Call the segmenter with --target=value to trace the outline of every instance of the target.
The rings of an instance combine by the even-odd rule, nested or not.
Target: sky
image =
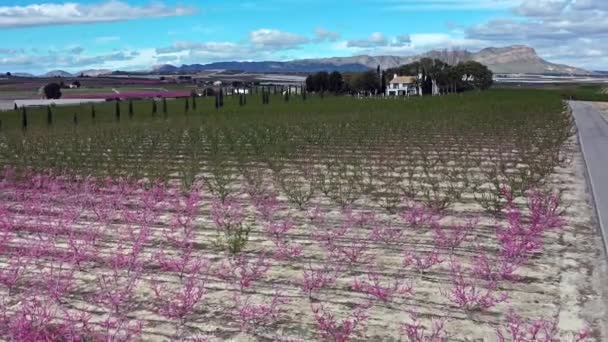
[[[476,51],[486,47],[497,47],[522,44],[534,47],[540,56],[552,62],[567,64],[592,70],[608,70],[608,0],[275,0],[252,1],[248,0],[213,1],[199,0],[83,0],[79,1],[27,0],[0,0],[0,72],[25,72],[37,74],[57,69],[75,72],[88,69],[145,70],[160,64],[174,65],[228,61],[285,60],[367,54],[408,56],[434,49],[465,49]]]

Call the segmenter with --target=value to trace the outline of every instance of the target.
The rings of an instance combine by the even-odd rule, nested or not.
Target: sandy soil
[[[443,295],[449,287],[449,264],[445,262],[422,273],[402,266],[403,250],[423,253],[432,249],[432,231],[429,227],[417,228],[408,227],[395,215],[390,215],[371,200],[358,201],[352,210],[357,213],[373,211],[379,219],[404,229],[405,237],[394,244],[369,243],[369,255],[376,255],[371,267],[360,264],[345,269],[335,284],[323,290],[311,300],[300,291],[298,283],[304,269],[309,265],[318,266],[324,263],[325,253],[313,237],[314,230],[340,226],[342,217],[340,209],[325,198],[318,197],[313,200],[325,214],[325,224],[312,224],[307,212],[290,208],[285,198],[281,198],[282,209],[279,216],[293,218],[296,227],[289,234],[289,240],[305,248],[302,256],[290,261],[273,260],[269,273],[256,285],[246,290],[245,294],[265,300],[277,289],[290,301],[277,325],[255,333],[239,331],[239,327],[231,315],[233,295],[237,292],[235,284],[211,276],[206,284],[208,295],[188,325],[193,330],[217,340],[244,341],[272,340],[281,335],[287,339],[312,341],[318,340],[310,304],[323,303],[340,318],[357,306],[367,303],[365,295],[352,291],[353,280],[371,269],[378,272],[385,281],[405,280],[413,286],[415,294],[383,303],[375,302],[368,312],[370,318],[365,329],[356,337],[358,341],[399,341],[399,325],[408,319],[408,311],[417,311],[424,325],[429,326],[432,319],[445,319],[450,341],[496,341],[495,328],[504,322],[504,314],[511,309],[529,319],[539,318],[559,320],[558,327],[565,332],[559,340],[568,340],[572,333],[588,325],[593,329],[593,341],[608,341],[608,287],[608,268],[600,237],[589,201],[582,158],[574,139],[569,144],[573,151],[571,163],[557,170],[549,181],[550,188],[564,189],[565,229],[547,234],[543,251],[517,271],[519,280],[499,283],[498,292],[508,294],[510,300],[486,311],[465,312],[454,305]],[[452,257],[468,264],[476,254],[476,245],[491,251],[496,245],[494,230],[496,225],[505,223],[487,214],[467,195],[462,200],[451,207],[441,222],[447,226],[462,222],[473,215],[480,218],[470,241],[455,250],[451,256],[444,250],[441,257],[446,260]],[[137,289],[139,306],[132,316],[146,321],[144,340],[166,341],[174,330],[174,324],[155,313],[150,278],[155,277],[172,286],[179,279],[171,275],[159,275],[151,272],[145,274]],[[213,267],[218,268],[224,255],[214,245],[216,234],[208,214],[210,198],[206,197],[201,215],[197,220],[197,254],[210,259]],[[250,220],[252,227],[247,253],[254,256],[272,248],[262,229],[260,220]],[[80,287],[87,290],[95,290],[93,279],[104,270],[97,268],[79,271]],[[145,254],[150,256],[164,246],[166,227],[155,227],[153,243],[146,248]],[[369,234],[370,227],[362,227],[354,232],[363,238]],[[111,253],[115,241],[108,241],[106,253]],[[247,212],[254,216],[254,208],[248,207]]]

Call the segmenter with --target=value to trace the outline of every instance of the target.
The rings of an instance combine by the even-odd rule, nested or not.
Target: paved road
[[[571,101],[570,105],[572,109],[578,130],[579,138],[582,150],[587,167],[588,179],[591,186],[592,195],[595,201],[595,206],[606,251],[608,251],[608,123],[604,118],[601,113],[592,103]]]

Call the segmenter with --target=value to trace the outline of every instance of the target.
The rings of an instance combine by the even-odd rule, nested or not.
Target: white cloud
[[[602,56],[608,55],[608,1],[604,0],[524,0],[520,5],[514,8],[514,13],[519,17],[496,19],[466,28],[466,38],[488,41],[488,45],[526,44],[536,48],[540,55],[550,61],[588,68],[607,68],[607,58]]]
[[[341,42],[333,46],[336,51],[348,52],[356,54],[379,55],[385,55],[408,56],[422,53],[437,49],[441,50],[446,49],[470,49],[475,50],[487,47],[488,42],[469,38],[459,35],[444,33],[415,33],[417,34],[402,35],[395,38],[387,44],[382,46],[373,46],[365,48],[354,48],[347,42]]]
[[[403,34],[396,37],[393,43],[391,43],[391,46],[400,47],[405,46],[409,46],[411,43],[411,36],[407,34]]]
[[[459,11],[464,10],[489,10],[510,9],[519,4],[522,0],[386,0],[385,2],[391,4],[386,8],[389,10],[416,11],[425,10],[435,10],[450,11],[455,10]]]
[[[27,54],[22,52],[12,55],[0,56],[0,68],[8,70],[22,70],[22,69],[42,71],[53,69],[63,69],[68,71],[77,72],[85,68],[97,68],[110,69],[114,70],[118,69],[117,64],[120,64],[120,68],[135,69],[144,69],[156,64],[157,59],[154,49],[143,49],[139,50],[127,50],[95,55],[73,54],[68,53],[60,54]]]
[[[320,42],[327,41],[336,42],[340,35],[338,33],[326,30],[326,29],[319,27],[315,29],[314,33],[316,37],[314,42]]]
[[[186,41],[182,42],[175,42],[172,46],[155,49],[155,52],[160,55],[164,55],[183,56],[187,54],[193,56],[195,55],[200,56],[208,56],[204,59],[231,58],[242,58],[253,51],[250,47],[230,42],[189,42]]]
[[[527,16],[534,17],[532,16],[540,17],[558,15],[566,8],[570,1],[568,0],[537,0],[533,1],[525,1],[520,4],[515,10],[516,13],[523,16]]]
[[[52,3],[33,4],[24,6],[0,6],[0,27],[23,27],[90,23],[103,22],[123,21],[146,17],[164,17],[188,15],[194,13],[194,8],[182,6],[168,6],[160,2],[153,2],[146,5],[131,5],[125,2],[117,0],[110,0],[92,4],[81,4],[73,2],[68,2],[60,4]]]
[[[389,42],[385,35],[380,32],[373,32],[368,38],[362,39],[349,40],[347,43],[347,47],[363,48],[367,48],[387,46]]]
[[[249,33],[249,38],[251,43],[260,48],[271,48],[284,49],[295,48],[299,46],[310,42],[309,38],[297,34],[271,29],[260,29]]]

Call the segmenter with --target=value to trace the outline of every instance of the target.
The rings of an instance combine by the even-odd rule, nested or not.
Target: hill
[[[541,58],[532,47],[521,45],[497,48],[488,48],[475,52],[464,50],[434,50],[419,55],[409,56],[377,56],[363,55],[347,57],[339,57],[312,59],[306,59],[282,62],[269,61],[257,62],[219,62],[207,64],[201,64],[183,65],[179,67],[167,64],[155,67],[152,71],[158,73],[189,73],[208,70],[237,70],[249,72],[299,72],[306,73],[323,71],[357,72],[375,68],[379,65],[384,69],[395,67],[424,58],[436,58],[450,64],[473,60],[485,64],[495,73],[517,73],[534,74],[585,75],[593,73],[586,70],[565,65],[551,63]]]

